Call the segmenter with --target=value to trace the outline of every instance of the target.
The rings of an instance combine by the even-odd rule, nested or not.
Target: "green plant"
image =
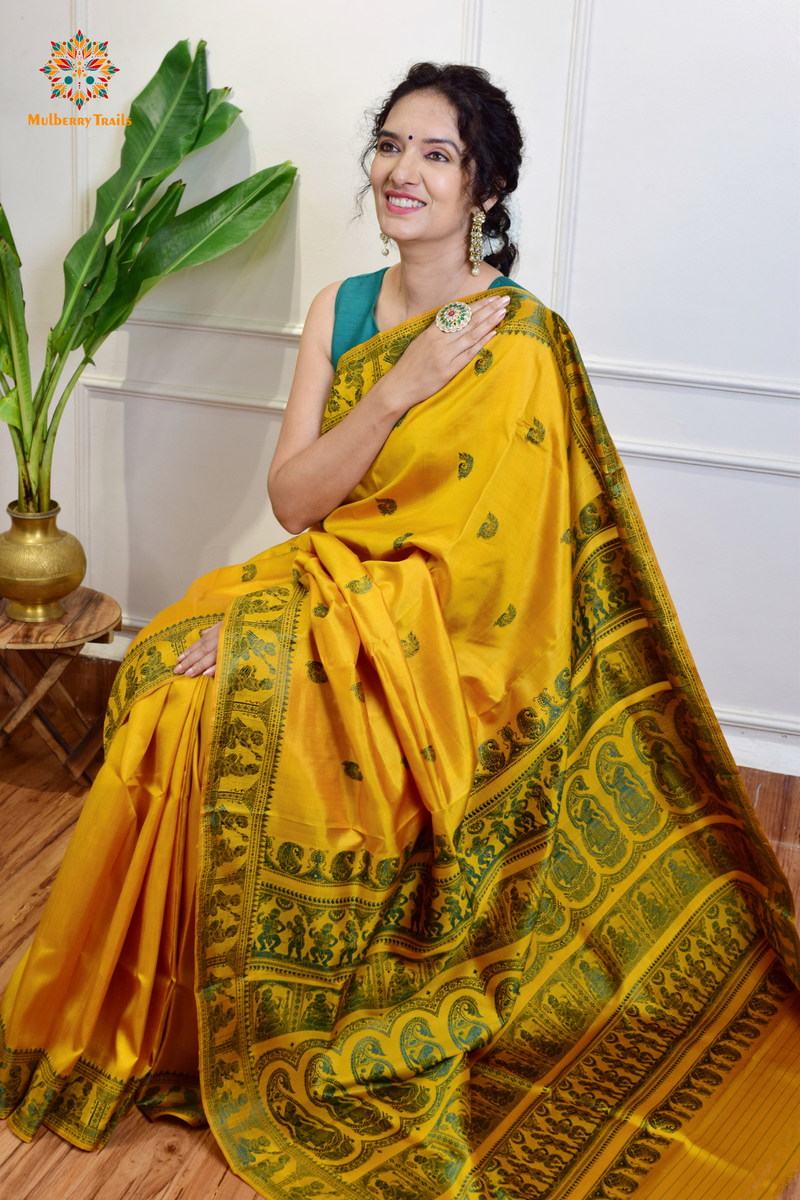
[[[296,170],[289,162],[261,171],[178,216],[177,211],[185,185],[174,180],[157,199],[158,188],[187,156],[225,134],[241,110],[226,101],[230,88],[207,89],[205,42],[200,43],[193,59],[187,41],[181,41],[165,57],[156,74],[132,104],[118,170],[98,189],[93,223],[70,250],[64,262],[65,296],[60,318],[48,335],[44,368],[35,393],[32,388],[19,258],[4,210],[0,206],[0,418],[8,424],[17,461],[19,481],[18,510],[25,512],[46,512],[52,507],[50,489],[53,447],[64,408],[80,376],[101,343],[128,319],[138,301],[169,273],[216,258],[252,235],[273,215],[290,191]],[[70,355],[80,348],[83,354],[53,407],[54,398]]]

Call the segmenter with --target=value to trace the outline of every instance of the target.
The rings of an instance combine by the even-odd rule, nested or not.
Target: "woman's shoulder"
[[[521,291],[530,293],[527,288],[508,277],[499,274],[488,286],[488,290],[500,287],[512,287]]]
[[[314,297],[307,316],[314,322],[322,318],[324,323],[331,322],[342,315],[344,310],[372,311],[376,299],[387,268],[383,268],[376,271],[346,278],[327,285]]]
[[[337,314],[344,304],[353,304],[359,308],[368,305],[371,311],[377,298],[384,277],[388,268],[384,267],[376,271],[346,278],[338,285],[336,297]]]

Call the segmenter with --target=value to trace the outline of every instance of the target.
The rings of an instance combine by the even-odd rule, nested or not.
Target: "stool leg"
[[[64,762],[71,748],[66,741],[45,715],[37,709],[30,712],[27,718],[32,726],[60,761]],[[22,702],[26,698],[24,689],[9,671],[6,672],[10,677],[5,683],[6,688],[13,699]],[[7,730],[0,728],[0,747],[6,745],[10,738],[10,734]]]
[[[25,696],[24,689],[4,662],[0,661],[0,665],[6,674],[24,698],[18,706],[6,719],[0,726],[2,730],[6,741],[21,722],[38,706],[39,702],[47,693],[52,685],[63,673],[75,656],[71,655],[56,655],[55,660],[47,670],[32,691]]]
[[[78,782],[83,778],[93,782],[88,772],[88,767],[102,745],[103,734],[104,716],[100,716],[67,757],[64,764]]]
[[[61,713],[69,722],[75,726],[80,737],[89,729],[91,722],[84,718],[76,702],[61,682],[57,679],[50,688],[49,697],[56,705],[60,709]],[[43,673],[46,669],[48,664],[43,660],[43,655],[35,652],[32,656]]]

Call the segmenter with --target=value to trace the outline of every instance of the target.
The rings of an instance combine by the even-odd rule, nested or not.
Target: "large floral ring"
[[[464,328],[470,323],[472,316],[472,310],[468,304],[456,301],[445,305],[438,311],[435,320],[436,327],[447,334],[459,331]]]

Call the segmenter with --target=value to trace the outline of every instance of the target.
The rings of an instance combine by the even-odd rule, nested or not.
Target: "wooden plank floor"
[[[17,1200],[251,1200],[257,1193],[230,1171],[210,1131],[190,1129],[178,1120],[163,1119],[152,1124],[136,1111],[121,1123],[104,1153],[87,1153],[70,1146],[47,1129],[41,1130],[30,1145],[22,1143],[0,1122],[0,1195]],[[74,782],[34,732],[21,728],[0,754],[0,826],[5,832],[0,851],[0,990],[4,986],[25,945],[29,943],[83,801],[86,790]],[[800,901],[800,778],[742,770],[748,792],[792,886],[796,901]],[[800,1200],[799,1175],[779,1200]]]

